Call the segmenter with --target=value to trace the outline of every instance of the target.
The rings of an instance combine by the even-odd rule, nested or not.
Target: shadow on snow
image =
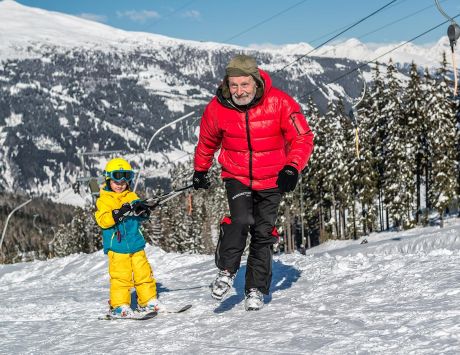
[[[270,292],[270,294],[264,296],[264,303],[266,304],[271,302],[273,293],[290,288],[299,278],[301,274],[301,272],[292,266],[283,264],[282,262],[277,260],[273,262],[272,277]],[[219,305],[214,311],[216,313],[222,313],[230,310],[240,303],[244,300],[245,282],[246,265],[242,265],[237,274],[234,281],[234,286],[236,293],[225,299]]]

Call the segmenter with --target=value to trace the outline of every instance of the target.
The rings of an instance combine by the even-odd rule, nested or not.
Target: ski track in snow
[[[160,300],[171,307],[192,303],[194,307],[185,313],[162,315],[147,321],[103,321],[97,319],[107,311],[108,277],[106,257],[101,251],[90,255],[80,254],[51,260],[0,266],[0,354],[119,354],[123,353],[158,354],[252,354],[256,353],[301,354],[460,354],[460,219],[448,220],[445,228],[432,227],[400,232],[374,234],[367,238],[370,243],[361,245],[359,241],[331,241],[309,250],[307,255],[295,254],[275,256],[271,294],[265,298],[265,307],[259,312],[245,312],[243,304],[245,261],[237,276],[232,293],[221,303],[216,303],[209,295],[209,285],[216,273],[213,256],[166,253],[155,247],[146,248],[155,273]]]

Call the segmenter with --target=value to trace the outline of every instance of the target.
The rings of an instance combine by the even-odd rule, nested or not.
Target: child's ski
[[[107,314],[103,317],[99,317],[100,320],[122,320],[126,319],[131,320],[146,320],[151,319],[157,316],[159,314],[155,311],[151,312],[145,313],[134,313],[133,315],[122,317],[115,316],[111,314]]]
[[[182,313],[190,309],[193,306],[190,304],[188,304],[176,309],[171,309],[167,308],[159,311],[159,312],[156,311],[145,313],[134,312],[134,314],[130,316],[121,317],[112,315],[111,313],[107,314],[102,317],[99,317],[100,320],[117,320],[121,319],[138,320],[146,320],[151,319],[159,315],[168,314],[173,314]]]
[[[171,309],[167,308],[159,311],[160,316],[162,315],[160,314],[177,313],[181,313],[186,311],[190,309],[193,306],[190,304],[188,304],[176,309]]]

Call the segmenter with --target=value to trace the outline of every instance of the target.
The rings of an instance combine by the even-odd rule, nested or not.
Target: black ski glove
[[[123,221],[124,218],[130,215],[132,215],[133,211],[132,210],[132,206],[128,203],[126,203],[122,205],[120,209],[115,209],[112,211],[112,215],[115,222],[117,224],[122,221]]]
[[[150,215],[150,208],[146,203],[145,205],[144,201],[138,200],[139,201],[135,201],[131,206],[132,206],[133,213],[135,216],[139,216],[144,218],[148,218]]]
[[[297,169],[289,165],[285,165],[281,171],[279,172],[277,182],[276,182],[280,191],[284,193],[285,192],[289,192],[294,190],[296,186],[298,178],[298,173]]]
[[[207,172],[195,171],[193,175],[193,188],[196,190],[201,189],[199,188],[207,189],[210,187],[210,183],[209,179],[207,175]]]

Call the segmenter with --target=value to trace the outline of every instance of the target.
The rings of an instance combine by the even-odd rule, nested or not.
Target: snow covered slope
[[[213,50],[226,48],[243,50],[244,48],[237,46],[211,42],[188,41],[150,33],[132,32],[121,30],[96,22],[77,17],[55,12],[48,11],[22,5],[12,0],[2,0],[0,4],[0,59],[16,57],[23,57],[27,51],[33,51],[37,43],[41,46],[82,47],[89,49],[131,50],[139,46],[190,45],[202,49]],[[348,40],[325,46],[311,54],[317,56],[336,58],[346,58],[360,61],[373,59],[397,47],[402,43],[369,45],[361,42],[357,39],[353,38]],[[407,44],[378,60],[386,63],[391,57],[395,61],[402,64],[414,61],[420,66],[434,67],[438,66],[442,52],[450,53],[449,41],[445,35],[438,42],[431,46],[419,46],[412,44]],[[293,55],[304,55],[314,49],[309,43],[294,43],[272,48],[261,46],[255,46],[253,48],[274,54]]]
[[[48,46],[70,48],[77,47],[98,50],[131,50],[140,46],[157,47],[161,45],[166,46],[185,44],[192,44],[203,49],[210,49],[222,48],[222,44],[212,43],[204,43],[177,39],[150,33],[132,32],[121,30],[93,21],[65,14],[22,5],[12,0],[2,0],[0,4],[0,59],[20,57],[25,56],[25,52],[35,50],[37,45],[44,47]],[[238,47],[228,45],[229,49]]]
[[[447,221],[445,229],[434,227],[395,233],[383,233],[368,237],[369,243],[361,245],[359,241],[333,241],[310,250],[307,257],[299,254],[275,256],[271,296],[265,299],[265,308],[258,312],[246,312],[243,307],[244,263],[237,276],[233,292],[222,304],[216,303],[210,298],[208,286],[216,273],[212,256],[168,254],[149,246],[147,251],[157,279],[161,302],[170,306],[193,303],[194,307],[185,314],[165,315],[146,322],[125,321],[111,322],[96,319],[105,312],[108,294],[107,258],[100,252],[90,255],[76,255],[47,261],[0,266],[0,326],[1,352],[7,354],[104,354],[108,353],[157,354],[171,353],[184,354],[251,354],[262,353],[295,354],[460,354],[460,219]]]

